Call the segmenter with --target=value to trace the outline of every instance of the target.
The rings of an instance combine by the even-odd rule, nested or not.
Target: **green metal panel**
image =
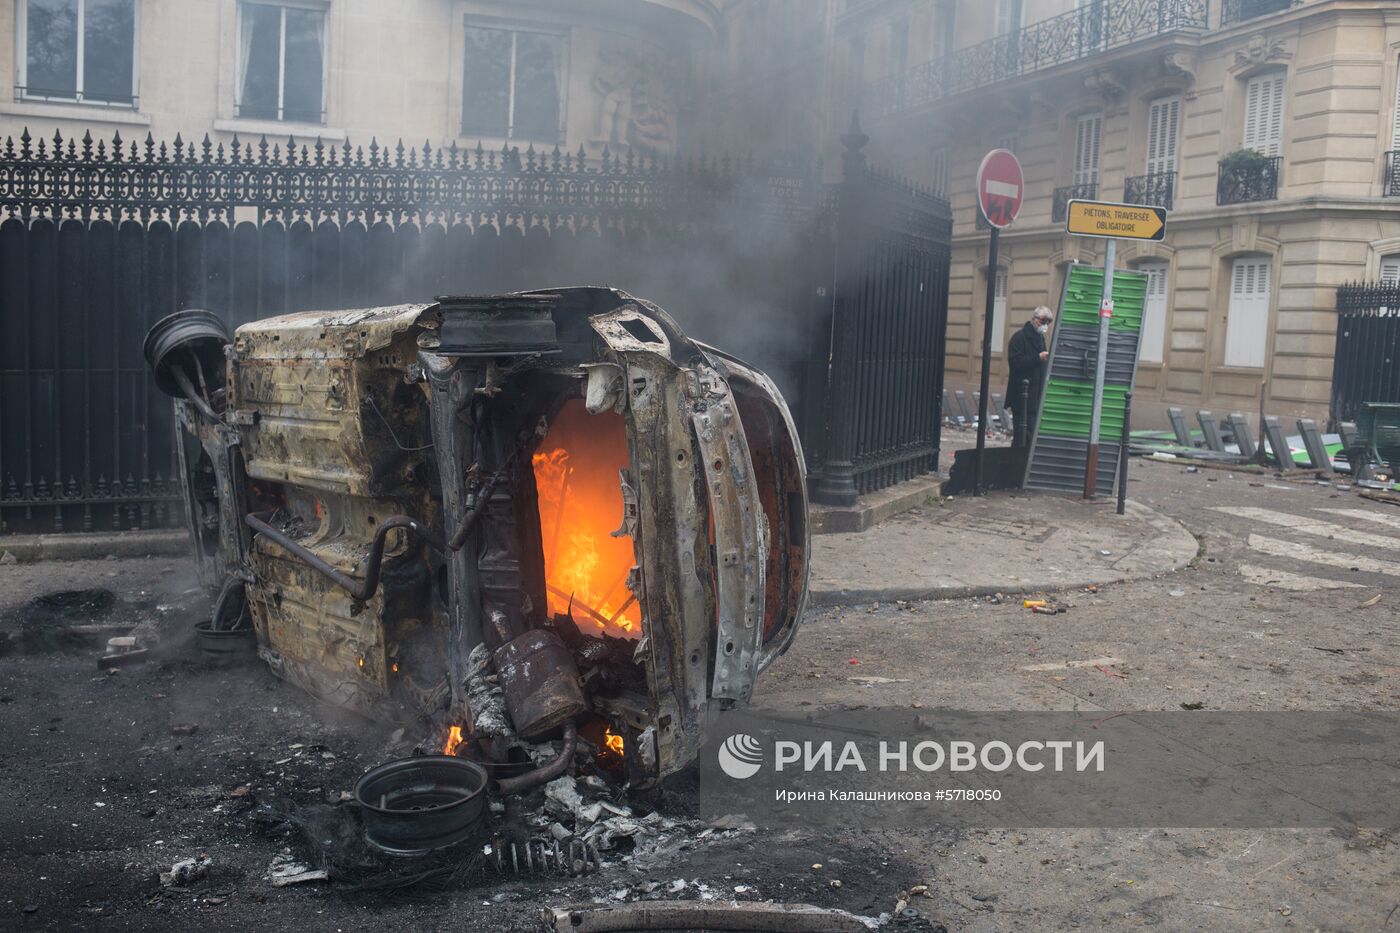
[[[1059,320],[1063,323],[1090,325],[1097,328],[1103,287],[1103,269],[1075,265],[1071,270],[1064,296]],[[1147,275],[1124,270],[1115,270],[1113,292],[1114,310],[1109,329],[1117,331],[1140,331],[1147,281]]]
[[[1052,379],[1048,384],[1039,422],[1039,434],[1063,437],[1088,438],[1092,412],[1093,382]],[[1127,385],[1105,385],[1101,423],[1101,438],[1115,440],[1121,437]]]

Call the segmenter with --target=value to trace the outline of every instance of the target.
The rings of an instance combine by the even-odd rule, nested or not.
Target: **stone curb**
[[[186,530],[173,530],[97,533],[51,534],[43,535],[0,535],[0,554],[9,553],[20,562],[63,561],[105,558],[109,555],[128,558],[155,555],[177,555],[189,553],[189,536]]]
[[[1158,532],[1155,543],[1161,551],[1160,559],[1140,570],[1115,571],[1110,568],[1090,575],[1003,583],[877,587],[853,589],[823,588],[815,573],[809,587],[808,606],[833,607],[885,601],[943,600],[981,597],[1002,594],[1057,592],[1097,585],[1104,585],[1154,577],[1182,569],[1198,557],[1200,546],[1196,538],[1183,523],[1137,502],[1129,501],[1126,510]]]

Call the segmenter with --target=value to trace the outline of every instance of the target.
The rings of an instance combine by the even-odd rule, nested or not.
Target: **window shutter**
[[[1007,305],[1007,289],[1008,281],[1006,269],[998,268],[994,280],[994,294],[992,340],[991,348],[993,353],[999,353],[1003,351]]]
[[[1281,152],[1285,83],[1285,75],[1279,72],[1253,77],[1247,84],[1243,147],[1253,149],[1267,156],[1278,156]]]
[[[1225,366],[1261,368],[1265,365],[1265,352],[1268,335],[1269,294],[1271,274],[1271,260],[1266,257],[1248,257],[1234,260],[1226,329]]]
[[[1400,254],[1382,257],[1380,273],[1381,284],[1394,285],[1400,285]]]
[[[1146,170],[1148,174],[1175,172],[1179,133],[1181,99],[1172,97],[1153,101],[1150,106],[1148,136],[1148,154]]]
[[[1137,270],[1148,275],[1140,342],[1139,359],[1144,362],[1159,363],[1163,361],[1166,325],[1168,286],[1168,265],[1164,262],[1142,263]]]
[[[1397,62],[1397,77],[1396,98],[1394,107],[1392,139],[1391,150],[1400,150],[1400,62]]]
[[[1080,186],[1096,184],[1098,180],[1100,143],[1101,139],[1102,116],[1098,114],[1079,117],[1077,124],[1073,185]]]

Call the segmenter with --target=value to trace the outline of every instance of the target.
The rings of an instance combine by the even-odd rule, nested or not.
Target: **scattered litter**
[[[883,684],[901,684],[910,683],[911,681],[907,679],[903,679],[874,676],[853,676],[848,679],[852,682],[870,685]]]
[[[1168,595],[1172,597],[1183,597],[1187,594],[1184,588],[1178,587],[1170,590]]]
[[[177,736],[187,736],[194,735],[198,730],[198,725],[191,723],[176,723],[171,726],[170,733]]]
[[[1205,705],[1204,702],[1184,702],[1179,704],[1183,710],[1194,711],[1204,709]]]
[[[1308,646],[1312,649],[1331,654],[1338,655],[1343,655],[1346,649],[1315,646]]]
[[[0,557],[0,565],[14,565],[18,563],[18,561],[14,554],[7,550]]]
[[[1381,601],[1383,594],[1379,593],[1355,607],[1361,609],[1368,608],[1376,605]]]
[[[858,659],[854,658],[850,658],[848,663],[851,665],[857,665],[860,663]]]
[[[207,877],[212,861],[207,855],[201,854],[197,857],[178,860],[172,864],[170,871],[158,873],[161,885],[165,887],[184,886]]]
[[[1184,472],[1191,473],[1199,473],[1199,468],[1195,466],[1187,466]]]
[[[267,877],[275,888],[306,882],[328,880],[329,875],[326,869],[316,869],[295,859],[289,850],[285,850],[273,858],[268,870]]]
[[[1065,608],[1057,606],[1042,606],[1032,606],[1032,612],[1036,614],[1057,615],[1067,611]]]
[[[1110,550],[1105,549],[1101,549],[1099,552],[1101,556],[1112,556],[1113,552]]]
[[[1103,665],[1095,664],[1095,668],[1105,675],[1120,679],[1127,679],[1127,675],[1120,672],[1110,670]]]

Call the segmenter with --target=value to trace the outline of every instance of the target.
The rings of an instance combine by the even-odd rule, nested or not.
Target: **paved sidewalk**
[[[959,497],[904,513],[861,533],[814,535],[810,601],[816,605],[838,605],[879,600],[949,598],[1005,592],[1033,592],[1071,588],[1147,577],[1179,569],[1197,556],[1197,541],[1180,522],[1130,500],[1125,516],[1117,516],[1111,503],[1087,504],[1071,497],[1019,492],[993,493],[981,499]]]

